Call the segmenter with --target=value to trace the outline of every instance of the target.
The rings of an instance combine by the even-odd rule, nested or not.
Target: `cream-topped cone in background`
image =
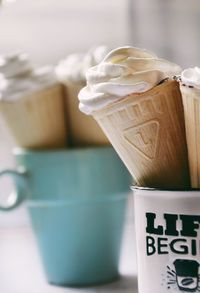
[[[188,156],[190,171],[191,184],[193,188],[200,188],[200,90],[186,86],[180,84],[180,88],[182,95],[184,110],[185,121],[186,133],[188,152]]]
[[[85,86],[85,82],[74,83],[76,82],[68,82],[64,83],[66,98],[68,116],[69,126],[69,138],[72,146],[103,145],[108,145],[109,141],[101,129],[98,124],[91,116],[87,116],[79,110],[79,105],[78,94],[81,89]]]
[[[66,98],[67,110],[69,118],[69,134],[70,144],[75,147],[84,146],[91,146],[106,145],[110,144],[107,138],[101,129],[98,124],[92,117],[84,115],[79,109],[79,103],[78,96],[79,92],[82,88],[86,86],[86,71],[90,68],[100,63],[109,51],[108,46],[100,46],[91,48],[88,52],[82,53],[77,53],[69,55],[64,59],[59,62],[55,69],[56,74],[59,81],[65,86]]]
[[[62,84],[57,84],[50,86],[46,89],[42,89],[37,92],[30,93],[15,100],[4,99],[6,100],[0,100],[0,112],[17,144],[21,147],[32,148],[50,148],[65,147],[67,144],[67,133],[65,109],[65,100],[63,88]]]
[[[146,92],[138,94],[129,95],[125,98],[111,104],[101,110],[92,113],[116,150],[138,185],[143,186],[162,188],[188,188],[190,184],[188,168],[187,151],[184,123],[184,116],[181,96],[177,82],[172,80],[168,80]]]

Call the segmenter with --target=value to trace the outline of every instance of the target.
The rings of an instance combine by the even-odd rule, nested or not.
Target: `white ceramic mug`
[[[137,246],[138,270],[138,279],[139,293],[160,293],[195,292],[200,292],[200,213],[200,190],[181,191],[174,191],[160,190],[145,188],[134,187],[136,236]]]

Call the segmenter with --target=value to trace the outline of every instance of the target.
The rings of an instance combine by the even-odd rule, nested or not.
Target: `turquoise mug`
[[[4,170],[0,173],[0,177],[5,176],[11,176],[15,182],[16,192],[12,192],[7,201],[4,205],[0,205],[0,210],[8,210],[16,207],[26,198],[37,200],[56,199],[65,199],[71,197],[84,197],[103,196],[119,193],[127,190],[130,185],[130,176],[112,147],[100,147],[96,148],[92,148],[68,150],[46,150],[34,151],[22,149],[14,149],[14,154],[17,166],[16,170]]]
[[[1,172],[0,176],[12,176],[16,185],[16,193],[11,195],[7,203],[0,208],[3,210],[9,210],[15,207],[28,197],[27,205],[44,269],[48,282],[56,285],[81,286],[108,282],[119,277],[118,268],[126,207],[131,179],[128,172],[112,147],[101,147],[84,149],[45,151],[31,151],[19,149],[14,151],[17,166],[16,170],[5,170]]]
[[[32,200],[28,202],[28,207],[41,258],[47,281],[52,284],[63,286],[84,286],[109,282],[118,278],[119,274],[118,270],[125,217],[126,205],[128,196],[127,192],[118,194],[91,198],[77,198],[69,200]]]

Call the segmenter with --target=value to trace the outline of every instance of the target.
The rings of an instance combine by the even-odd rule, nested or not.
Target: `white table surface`
[[[134,230],[133,217],[129,215],[127,217],[123,242],[120,266],[121,279],[115,282],[105,285],[87,288],[67,288],[50,285],[46,282],[42,267],[40,261],[34,235],[30,226],[0,228],[0,293],[67,293],[82,292],[86,293],[99,292],[120,292],[129,293],[127,292],[137,293],[136,262],[135,251]]]

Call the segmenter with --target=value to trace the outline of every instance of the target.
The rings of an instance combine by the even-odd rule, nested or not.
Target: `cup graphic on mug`
[[[138,265],[138,281],[139,293],[162,293],[193,292],[200,292],[200,280],[199,275],[200,257],[200,190],[189,190],[185,191],[179,190],[160,190],[145,188],[134,187],[135,215],[135,221]]]
[[[199,264],[198,262],[194,260],[182,259],[176,259],[174,262],[175,269],[176,275],[176,279],[178,286],[181,291],[192,292],[194,292],[198,290],[198,283],[199,277],[198,272],[199,268]]]

